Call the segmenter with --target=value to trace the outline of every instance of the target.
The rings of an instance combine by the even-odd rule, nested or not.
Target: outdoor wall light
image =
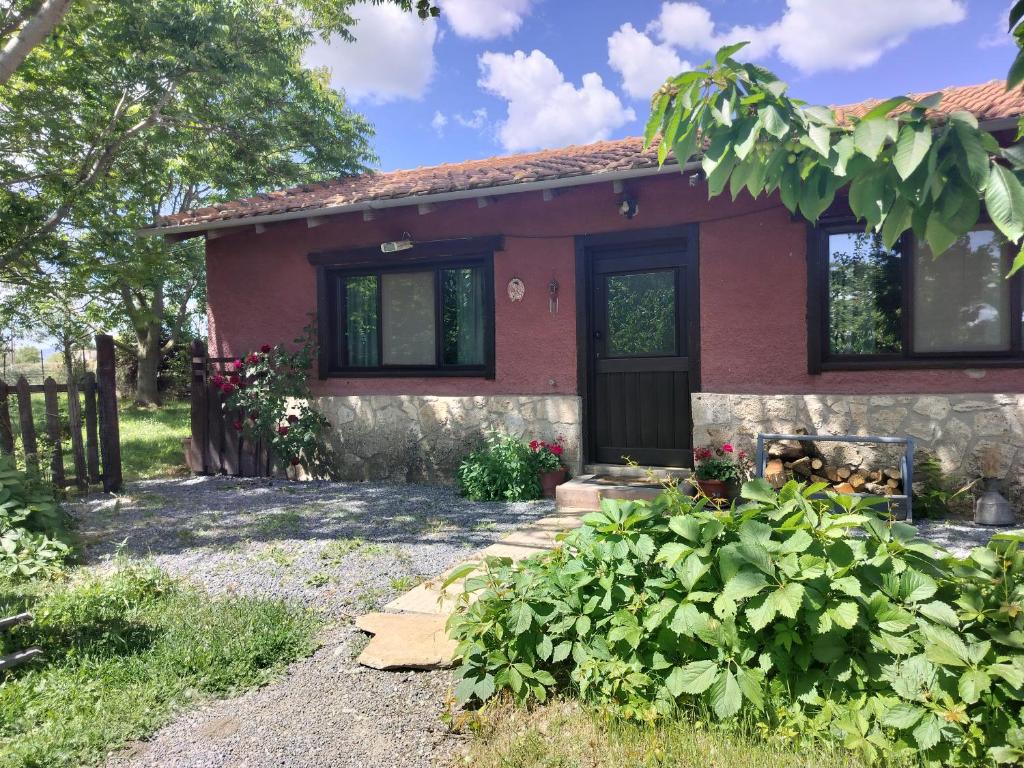
[[[382,253],[393,253],[413,248],[414,244],[411,239],[403,239],[405,240],[383,242],[380,246]]]
[[[628,196],[622,199],[619,205],[619,213],[627,219],[632,219],[638,214],[638,204],[636,199]]]

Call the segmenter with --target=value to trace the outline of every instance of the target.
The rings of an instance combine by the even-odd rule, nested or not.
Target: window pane
[[[482,365],[484,361],[484,347],[483,270],[476,267],[442,270],[443,305],[442,309],[443,331],[443,361],[445,365]]]
[[[386,273],[382,275],[382,303],[383,361],[385,365],[432,365],[436,364],[435,343],[435,320],[434,271],[403,273]]]
[[[828,332],[829,350],[832,354],[845,355],[899,353],[902,349],[901,333],[902,273],[900,255],[897,251],[885,249],[877,235],[863,233],[829,234],[829,283]]]
[[[655,272],[607,276],[606,281],[607,311],[607,354],[611,356],[654,355],[671,355],[676,353],[676,307],[675,270],[664,270]]]
[[[374,276],[358,276],[345,279],[344,286],[347,311],[346,326],[348,353],[347,365],[354,367],[375,367],[379,364],[378,355],[378,278]]]
[[[962,236],[950,249],[935,258],[925,243],[918,243],[915,254],[914,325],[914,351],[924,353],[986,351],[1006,351],[1010,345],[1009,281],[1004,279],[1006,270],[1002,256],[1002,240],[993,229],[979,229]]]

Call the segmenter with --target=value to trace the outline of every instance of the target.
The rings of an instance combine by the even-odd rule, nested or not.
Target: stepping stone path
[[[554,548],[558,533],[578,527],[582,518],[590,510],[564,507],[554,515],[540,519],[480,551],[473,559],[457,564],[443,574],[414,588],[386,605],[383,613],[370,613],[356,619],[357,628],[374,635],[357,660],[362,665],[381,670],[410,669],[439,669],[453,666],[456,643],[448,637],[444,626],[464,593],[464,577],[442,590],[442,585],[449,574],[469,563],[479,561],[486,557],[504,557],[517,561]]]

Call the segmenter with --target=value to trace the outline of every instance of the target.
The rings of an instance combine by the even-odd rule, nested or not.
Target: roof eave
[[[217,230],[240,228],[300,219],[317,218],[364,211],[385,209],[507,195],[607,182],[621,181],[667,173],[679,173],[678,164],[670,159],[661,167],[655,166],[568,176],[539,181],[515,183],[448,192],[364,201],[341,205],[301,209],[279,213],[231,218],[223,220],[171,226],[154,226],[136,230],[135,235],[146,237],[175,235],[182,239]],[[684,170],[697,169],[700,161],[691,161],[685,165]]]

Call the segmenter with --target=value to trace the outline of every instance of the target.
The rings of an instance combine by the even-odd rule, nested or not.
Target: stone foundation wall
[[[554,395],[447,397],[415,395],[367,395],[363,396],[324,396],[316,399],[317,405],[335,427],[332,440],[339,459],[340,479],[451,482],[461,460],[482,442],[486,429],[496,427],[517,436],[550,440],[560,435],[565,439],[567,463],[575,474],[581,471],[581,402],[578,396]]]
[[[891,395],[759,395],[694,393],[692,399],[695,446],[732,440],[751,452],[757,433],[789,433],[801,428],[813,433],[836,434],[908,435],[914,438],[919,453],[929,453],[938,458],[945,473],[959,480],[978,477],[978,461],[983,452],[994,449],[1000,460],[1000,470],[1019,504],[1024,486],[1024,395],[1009,394]],[[841,461],[870,461],[874,455],[867,446],[853,446],[834,449],[845,453]]]

